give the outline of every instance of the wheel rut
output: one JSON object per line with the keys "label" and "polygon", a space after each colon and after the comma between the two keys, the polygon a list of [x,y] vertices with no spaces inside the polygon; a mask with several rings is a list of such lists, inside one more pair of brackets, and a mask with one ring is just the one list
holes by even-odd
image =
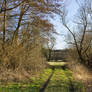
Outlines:
{"label": "wheel rut", "polygon": [[45,90],[51,79],[54,73],[55,67],[54,69],[53,67],[52,72],[48,78],[41,87],[39,91],[40,92],[45,92]]}

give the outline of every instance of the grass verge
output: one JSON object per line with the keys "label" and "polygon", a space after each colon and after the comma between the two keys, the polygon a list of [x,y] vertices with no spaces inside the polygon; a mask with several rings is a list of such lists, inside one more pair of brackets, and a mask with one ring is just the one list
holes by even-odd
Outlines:
{"label": "grass verge", "polygon": [[9,83],[5,85],[0,85],[0,92],[38,92],[38,91],[42,84],[46,81],[48,77],[51,73],[52,70],[50,69],[45,69],[39,76],[31,78],[30,81],[31,82],[27,84],[19,83]]}

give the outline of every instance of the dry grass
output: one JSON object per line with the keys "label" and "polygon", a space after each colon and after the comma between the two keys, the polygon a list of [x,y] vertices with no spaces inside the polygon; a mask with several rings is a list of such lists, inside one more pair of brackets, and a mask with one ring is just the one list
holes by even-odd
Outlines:
{"label": "dry grass", "polygon": [[88,68],[87,68],[83,65],[77,62],[76,62],[72,61],[74,62],[69,62],[68,67],[69,65],[69,67],[72,71],[73,76],[75,80],[82,81],[85,87],[86,91],[87,92],[92,92],[92,71],[89,71]]}
{"label": "dry grass", "polygon": [[92,75],[90,71],[87,69],[89,68],[87,68],[83,65],[77,62],[69,62],[68,67],[69,65],[69,67],[73,72],[74,78],[85,81],[85,80],[92,79]]}
{"label": "dry grass", "polygon": [[36,76],[40,73],[39,72],[43,71],[43,70],[45,67],[45,60],[43,56],[42,57],[41,49],[40,45],[33,45],[33,43],[30,47],[30,45],[26,47],[22,46],[6,45],[5,48],[4,52],[1,48],[0,51],[1,49],[0,58],[0,81],[1,83],[6,82],[4,83],[12,81],[17,82],[17,81],[24,82],[24,81],[27,82],[32,76]]}

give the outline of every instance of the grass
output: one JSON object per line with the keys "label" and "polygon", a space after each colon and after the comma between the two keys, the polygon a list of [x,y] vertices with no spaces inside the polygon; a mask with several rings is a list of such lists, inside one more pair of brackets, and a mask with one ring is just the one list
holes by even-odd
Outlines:
{"label": "grass", "polygon": [[[55,69],[55,71],[53,77],[52,77],[50,82],[46,90],[46,92],[68,92],[67,88],[69,88],[69,81],[67,76],[66,75],[64,70],[60,69]],[[68,73],[70,74],[69,71]],[[69,76],[70,78],[70,75]]]}
{"label": "grass", "polygon": [[[70,82],[71,79],[71,83],[72,82],[75,89],[75,90],[74,92],[84,92],[82,83],[80,82],[78,82],[74,81],[73,77],[72,76],[72,72],[70,70],[66,69],[65,70],[61,69],[55,69],[54,73],[45,91],[46,92],[73,92],[71,91],[69,90],[71,89]],[[4,85],[0,86],[0,92],[39,92],[39,89],[42,85],[48,78],[49,74],[50,75],[52,71],[51,69],[45,69],[43,73],[41,73],[38,77],[34,78],[34,77],[30,79],[30,83],[28,84],[17,83],[16,85],[16,83],[14,84],[15,83],[11,84],[11,83],[7,85]]]}
{"label": "grass", "polygon": [[49,67],[52,68],[61,68],[59,69],[64,68],[67,66],[67,62],[48,62]]}
{"label": "grass", "polygon": [[[75,79],[73,79],[71,71],[67,69],[65,70],[59,69],[55,69],[55,71],[53,77],[52,77],[50,82],[47,87],[45,92],[84,92],[84,90],[83,86],[81,82],[77,82],[73,80]],[[73,85],[72,87],[70,83],[71,81]],[[71,88],[73,87],[74,89]]]}
{"label": "grass", "polygon": [[48,62],[49,65],[54,66],[63,66],[67,64],[66,62]]}
{"label": "grass", "polygon": [[1,85],[0,88],[0,92],[38,92],[38,91],[42,84],[46,81],[52,70],[50,69],[46,69],[42,72],[44,73],[42,73],[37,77],[36,78],[34,77],[30,79],[30,83],[26,84],[19,83],[15,84],[17,83],[10,83],[7,85]]}

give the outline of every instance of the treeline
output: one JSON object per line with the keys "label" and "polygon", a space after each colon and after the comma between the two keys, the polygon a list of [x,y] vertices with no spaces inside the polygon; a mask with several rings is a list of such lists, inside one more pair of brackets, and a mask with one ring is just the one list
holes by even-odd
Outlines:
{"label": "treeline", "polygon": [[60,61],[61,62],[69,61],[68,58],[70,51],[70,49],[66,49],[60,50],[50,49],[42,48],[42,52],[47,61],[54,62],[52,61],[56,62]]}

